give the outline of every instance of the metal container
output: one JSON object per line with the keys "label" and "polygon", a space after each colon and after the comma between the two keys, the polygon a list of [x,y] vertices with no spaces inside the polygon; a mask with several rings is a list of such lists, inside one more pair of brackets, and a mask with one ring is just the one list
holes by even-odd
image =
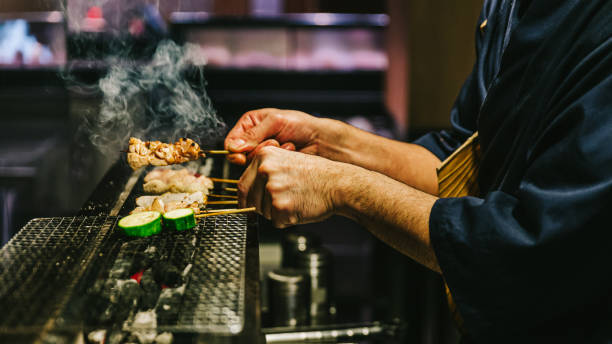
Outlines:
{"label": "metal container", "polygon": [[288,231],[282,238],[281,244],[282,248],[282,259],[281,264],[283,268],[298,268],[298,257],[301,253],[306,251],[311,248],[320,247],[320,239],[314,235],[309,233],[297,231]]}
{"label": "metal container", "polygon": [[308,275],[310,283],[310,305],[309,310],[311,321],[311,325],[317,325],[328,324],[331,319],[333,304],[332,261],[330,252],[326,249],[322,247],[315,247],[300,253],[297,260],[298,268],[303,271]]}
{"label": "metal container", "polygon": [[270,271],[267,276],[268,293],[270,320],[272,326],[303,326],[309,324],[310,284],[308,277],[301,270],[286,268]]}

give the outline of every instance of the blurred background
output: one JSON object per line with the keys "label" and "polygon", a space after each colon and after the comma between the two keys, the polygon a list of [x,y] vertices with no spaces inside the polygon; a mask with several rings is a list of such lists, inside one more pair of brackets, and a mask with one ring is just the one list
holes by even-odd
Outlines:
{"label": "blurred background", "polygon": [[[0,240],[3,245],[32,217],[72,215],[80,208],[117,157],[95,151],[81,127],[98,115],[102,98],[96,84],[119,58],[135,67],[149,61],[158,43],[169,38],[179,44],[194,44],[194,58],[206,63],[202,73],[186,71],[185,78],[206,82],[206,90],[219,116],[231,127],[244,111],[261,107],[289,108],[338,119],[383,136],[408,141],[428,131],[449,127],[449,110],[474,61],[474,35],[482,0],[444,1],[412,0],[367,1],[363,0],[67,0],[1,0],[0,5]],[[263,284],[268,272],[281,265],[283,252],[309,243],[326,251],[332,262],[333,301],[330,305],[334,323],[400,320],[403,330],[399,342],[422,343],[454,343],[459,338],[448,317],[440,278],[382,244],[361,227],[345,219],[334,217],[322,223],[280,231],[263,222],[260,233],[261,273]],[[263,312],[270,305],[264,292]]]}

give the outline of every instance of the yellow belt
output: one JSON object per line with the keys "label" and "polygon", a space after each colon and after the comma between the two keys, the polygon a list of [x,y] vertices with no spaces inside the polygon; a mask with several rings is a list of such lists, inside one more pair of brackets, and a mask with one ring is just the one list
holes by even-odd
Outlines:
{"label": "yellow belt", "polygon": [[[478,176],[481,152],[478,136],[478,132],[476,132],[461,146],[446,159],[437,170],[439,191],[438,194],[440,198],[474,196],[479,195]],[[463,332],[463,320],[453,299],[449,288],[445,281],[445,290],[450,311],[459,329]]]}

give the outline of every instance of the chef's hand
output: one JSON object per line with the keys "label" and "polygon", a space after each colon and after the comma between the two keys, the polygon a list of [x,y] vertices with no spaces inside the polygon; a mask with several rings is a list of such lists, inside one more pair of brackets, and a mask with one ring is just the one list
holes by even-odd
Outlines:
{"label": "chef's hand", "polygon": [[250,164],[243,174],[238,185],[239,202],[241,207],[256,207],[257,212],[273,222],[276,227],[281,228],[302,223],[320,221],[332,215],[335,209],[336,195],[335,190],[340,179],[343,163],[335,162],[321,157],[294,152],[271,146],[258,148]]}
{"label": "chef's hand", "polygon": [[254,151],[261,143],[270,144],[272,140],[282,148],[290,150],[297,150],[304,153],[313,154],[318,153],[315,141],[318,130],[316,126],[317,118],[303,112],[290,110],[282,110],[271,108],[266,108],[247,112],[240,118],[235,126],[228,134],[225,140],[225,148],[234,153],[227,156],[232,163],[244,165],[254,156]]}

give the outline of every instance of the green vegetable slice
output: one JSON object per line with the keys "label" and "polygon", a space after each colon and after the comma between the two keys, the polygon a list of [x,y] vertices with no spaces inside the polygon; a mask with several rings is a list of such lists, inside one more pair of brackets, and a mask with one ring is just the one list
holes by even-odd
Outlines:
{"label": "green vegetable slice", "polygon": [[164,225],[169,229],[180,231],[193,228],[197,225],[196,224],[195,217],[193,209],[189,208],[183,209],[178,209],[167,212],[163,215]]}
{"label": "green vegetable slice", "polygon": [[127,236],[147,237],[161,232],[161,215],[159,212],[151,211],[137,213],[124,217],[118,221],[118,225],[124,232]]}

